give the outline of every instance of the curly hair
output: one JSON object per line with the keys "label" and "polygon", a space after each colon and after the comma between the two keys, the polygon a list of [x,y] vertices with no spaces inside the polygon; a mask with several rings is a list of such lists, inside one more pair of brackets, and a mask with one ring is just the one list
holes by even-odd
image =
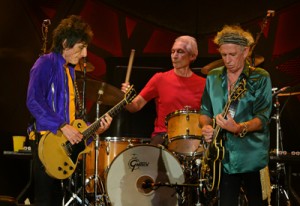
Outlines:
{"label": "curly hair", "polygon": [[53,40],[51,48],[51,51],[62,53],[63,49],[63,43],[65,39],[66,41],[66,45],[64,45],[68,48],[72,48],[76,43],[82,43],[82,42],[87,44],[91,42],[93,35],[93,33],[90,26],[85,22],[84,22],[80,16],[72,15],[67,18],[62,20],[58,26],[55,29],[52,36]]}
{"label": "curly hair", "polygon": [[226,44],[230,43],[235,44],[242,46],[247,46],[247,47],[251,46],[254,42],[254,41],[253,37],[251,33],[242,29],[240,26],[236,25],[225,25],[222,30],[218,32],[214,39],[214,43],[220,46],[223,44]]}

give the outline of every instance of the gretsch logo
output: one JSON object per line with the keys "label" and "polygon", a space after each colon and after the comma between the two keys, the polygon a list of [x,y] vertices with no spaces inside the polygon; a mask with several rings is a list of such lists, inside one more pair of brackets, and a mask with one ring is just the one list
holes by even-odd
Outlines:
{"label": "gretsch logo", "polygon": [[128,164],[131,169],[132,173],[135,170],[139,169],[141,167],[147,167],[149,166],[149,162],[146,162],[140,161],[136,155],[137,154],[133,154],[131,159],[129,160]]}

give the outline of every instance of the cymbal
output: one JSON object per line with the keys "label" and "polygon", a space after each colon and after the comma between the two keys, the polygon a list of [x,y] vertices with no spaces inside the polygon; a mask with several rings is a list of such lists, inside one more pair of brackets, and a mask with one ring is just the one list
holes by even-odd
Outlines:
{"label": "cymbal", "polygon": [[215,68],[219,67],[224,66],[224,64],[223,59],[219,59],[219,60],[214,61],[206,65],[201,69],[201,73],[205,74],[207,75],[209,71]]}
{"label": "cymbal", "polygon": [[[75,67],[75,71],[78,71],[83,72],[84,70],[84,63],[82,58],[77,65]],[[90,72],[94,71],[95,67],[89,62],[87,62],[86,65],[86,72]]]}
{"label": "cymbal", "polygon": [[[207,75],[209,71],[215,68],[219,67],[224,66],[224,64],[223,59],[219,59],[219,60],[214,61],[206,65],[201,69],[201,73]],[[255,56],[255,63],[254,65],[256,66],[260,64],[264,61],[264,57],[256,55]],[[252,62],[252,60],[250,56],[246,58],[248,59],[246,60],[251,64],[249,65],[253,65]]]}
{"label": "cymbal", "polygon": [[[86,82],[86,98],[94,102],[100,101],[102,104],[106,105],[113,106],[119,103],[124,97],[124,93],[119,89],[107,83],[87,78],[85,84]],[[77,83],[80,95],[82,96],[83,91],[83,83],[84,83],[83,79],[77,79]],[[102,93],[101,95],[98,94]],[[100,99],[99,98],[100,95]]]}

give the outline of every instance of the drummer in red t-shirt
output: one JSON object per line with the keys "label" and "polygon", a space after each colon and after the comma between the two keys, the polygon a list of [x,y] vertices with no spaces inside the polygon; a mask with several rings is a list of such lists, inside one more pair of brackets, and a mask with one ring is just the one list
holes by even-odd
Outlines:
{"label": "drummer in red t-shirt", "polygon": [[[179,36],[175,41],[171,50],[171,58],[174,69],[164,72],[158,72],[150,79],[146,85],[130,104],[126,105],[126,109],[131,112],[136,112],[142,109],[150,100],[155,99],[156,113],[157,113],[154,124],[154,130],[152,133],[151,143],[155,145],[159,144],[163,144],[165,135],[167,132],[167,128],[165,122],[167,116],[179,110],[185,109],[188,105],[188,109],[194,110],[198,112],[200,108],[202,95],[205,85],[205,78],[196,75],[190,68],[190,64],[196,60],[198,53],[197,43],[195,38],[190,36]],[[124,93],[129,87],[129,83],[123,83],[121,88]]]}

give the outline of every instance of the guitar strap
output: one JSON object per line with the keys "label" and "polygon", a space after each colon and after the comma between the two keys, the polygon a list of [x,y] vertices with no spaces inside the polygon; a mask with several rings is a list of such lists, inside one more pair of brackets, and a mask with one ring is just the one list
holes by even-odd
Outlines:
{"label": "guitar strap", "polygon": [[[234,101],[232,101],[229,107],[228,113],[229,112],[232,118],[234,118],[236,111],[239,100],[239,98]],[[241,80],[241,81],[245,80],[245,84],[247,83],[246,81],[246,77],[244,76]]]}
{"label": "guitar strap", "polygon": [[[230,114],[232,118],[234,118],[236,110],[239,100],[239,99],[234,100],[236,101],[231,102],[230,106],[229,107],[229,111],[228,111]],[[249,67],[249,78],[252,72],[253,71],[257,68],[250,66]],[[245,84],[247,84],[247,79],[245,74],[242,79],[239,81],[245,81]]]}

